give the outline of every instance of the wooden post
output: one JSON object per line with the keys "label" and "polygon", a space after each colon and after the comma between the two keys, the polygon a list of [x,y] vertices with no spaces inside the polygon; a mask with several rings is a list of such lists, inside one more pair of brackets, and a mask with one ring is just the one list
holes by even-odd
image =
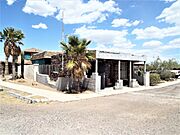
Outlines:
{"label": "wooden post", "polygon": [[146,61],[144,61],[144,73],[146,73]]}
{"label": "wooden post", "polygon": [[129,65],[129,86],[131,86],[132,73],[131,69],[132,71],[132,62],[130,60]]}
{"label": "wooden post", "polygon": [[63,52],[62,54],[62,72],[64,68],[64,61]]}
{"label": "wooden post", "polygon": [[118,64],[118,79],[120,84],[121,74],[121,70],[120,72],[121,66],[121,61],[119,59]]}
{"label": "wooden post", "polygon": [[96,59],[95,68],[95,91],[98,92],[98,59]]}
{"label": "wooden post", "polygon": [[98,73],[98,60],[96,58],[95,69],[95,73],[99,74]]}

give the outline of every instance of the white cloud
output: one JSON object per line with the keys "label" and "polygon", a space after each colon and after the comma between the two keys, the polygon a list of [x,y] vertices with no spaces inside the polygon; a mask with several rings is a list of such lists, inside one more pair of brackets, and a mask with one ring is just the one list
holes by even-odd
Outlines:
{"label": "white cloud", "polygon": [[[62,15],[61,16],[62,9],[64,12],[64,23],[67,24],[87,23],[91,23],[97,21],[100,23],[107,19],[108,15],[108,13],[113,13],[120,14],[121,10],[121,9],[118,8],[116,3],[114,1],[110,0],[109,0],[105,2],[104,3],[97,0],[91,0],[86,3],[82,3],[84,2],[80,0],[78,0],[62,1],[62,0],[52,0],[51,4],[53,5],[57,5],[59,6],[56,8],[60,9],[60,11],[56,17],[59,21],[60,20]],[[57,3],[59,2],[57,1],[61,1],[61,2],[62,3],[58,5]]]}
{"label": "white cloud", "polygon": [[156,40],[152,40],[152,41],[145,42],[143,43],[143,47],[157,47],[163,44],[161,42]]}
{"label": "white cloud", "polygon": [[125,30],[120,31],[114,30],[99,29],[95,29],[87,28],[86,25],[75,30],[75,34],[80,36],[80,38],[85,38],[91,40],[95,43],[96,43],[98,47],[101,46],[101,47],[103,46],[107,48],[117,48],[126,49],[134,47],[135,45],[129,41],[126,37],[128,34],[129,33]]}
{"label": "white cloud", "polygon": [[165,55],[162,55],[164,51],[165,51],[169,49],[179,49],[180,47],[180,39],[178,38],[171,41],[168,44],[164,45],[159,41],[155,40],[154,40],[144,43],[143,47],[147,47],[149,48],[139,49],[135,48],[133,43],[127,39],[128,33],[126,30],[120,31],[115,30],[97,29],[84,26],[75,30],[74,34],[76,34],[80,36],[80,38],[85,38],[92,41],[96,44],[96,46],[90,49],[97,49],[107,51],[118,51],[122,52],[135,54],[142,55],[146,55],[148,59],[148,62],[155,60],[158,56],[162,59],[176,57],[174,53],[174,56],[170,56],[166,57]]}
{"label": "white cloud", "polygon": [[46,24],[40,23],[36,25],[32,25],[32,28],[38,29],[42,28],[40,29],[47,29],[48,28]]}
{"label": "white cloud", "polygon": [[143,21],[135,20],[136,21],[132,22],[132,25],[135,26],[140,25],[138,24],[143,23]]}
{"label": "white cloud", "polygon": [[169,2],[173,2],[177,0],[163,0],[168,3]]}
{"label": "white cloud", "polygon": [[180,0],[175,1],[170,7],[164,9],[161,14],[157,17],[155,18],[161,22],[165,22],[169,24],[173,25],[175,26],[160,28],[153,26],[148,27],[143,29],[134,29],[132,32],[132,34],[135,34],[137,39],[162,39],[166,37],[175,36],[179,36],[180,34]]}
{"label": "white cloud", "polygon": [[132,32],[132,34],[135,34],[137,39],[162,39],[166,37],[172,36],[176,36],[180,35],[180,28],[179,26],[169,27],[164,28],[160,29],[160,28],[153,26],[149,26],[151,27],[148,27],[144,29],[134,29]]}
{"label": "white cloud", "polygon": [[114,19],[112,22],[112,27],[116,27],[125,26],[127,27],[136,26],[142,22],[142,21],[137,20],[133,21],[130,22],[129,19],[123,18],[119,19]]}
{"label": "white cloud", "polygon": [[180,52],[180,38],[177,38],[172,40],[166,45],[165,45],[158,49],[162,50],[173,49],[179,49],[179,54]]}
{"label": "white cloud", "polygon": [[90,29],[94,29],[98,27],[94,26],[89,26],[86,28]]}
{"label": "white cloud", "polygon": [[[167,59],[174,58],[178,60],[179,60],[180,49],[180,38],[175,38],[177,39],[174,39],[170,41],[165,45],[164,46],[161,42],[157,43],[159,42],[156,43],[161,45],[155,46],[153,48],[141,49],[136,51],[137,53],[141,53],[142,54],[147,55],[149,61],[152,61],[158,57],[158,56],[163,60]],[[170,49],[174,49],[178,50],[177,49],[179,50],[179,54],[178,53],[174,54],[175,53],[168,55],[162,55],[165,51],[169,51]]]}
{"label": "white cloud", "polygon": [[6,0],[8,5],[12,5],[16,0]]}
{"label": "white cloud", "polygon": [[169,42],[169,44],[175,45],[180,47],[180,38],[177,38]]}
{"label": "white cloud", "polygon": [[156,18],[156,19],[160,19],[158,20],[163,21],[170,24],[174,24],[180,26],[180,0],[177,0],[177,1],[173,3],[170,7],[164,9],[161,14],[157,17]]}
{"label": "white cloud", "polygon": [[25,5],[23,9],[24,12],[29,14],[33,13],[32,14],[41,16],[45,17],[54,15],[54,14],[57,10],[56,8],[51,6],[48,1],[44,0],[27,0]]}
{"label": "white cloud", "polygon": [[118,6],[115,1],[111,0],[109,0],[105,2],[101,2],[98,0],[91,0],[86,3],[81,0],[33,0],[27,0],[25,7],[24,6],[23,11],[30,14],[30,13],[34,13],[33,14],[46,17],[47,16],[52,16],[59,20],[62,18],[62,11],[64,11],[64,23],[67,24],[87,23],[91,23],[97,21],[100,23],[107,19],[109,13],[114,13],[119,14],[121,13],[121,9],[118,8]]}

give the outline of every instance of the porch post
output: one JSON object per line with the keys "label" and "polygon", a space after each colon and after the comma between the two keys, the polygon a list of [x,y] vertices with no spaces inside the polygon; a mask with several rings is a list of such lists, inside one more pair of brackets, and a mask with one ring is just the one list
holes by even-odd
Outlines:
{"label": "porch post", "polygon": [[150,84],[150,73],[148,72],[146,72],[146,61],[144,61],[144,77],[143,75],[144,79],[144,86],[149,86]]}
{"label": "porch post", "polygon": [[62,52],[62,72],[64,68],[64,57]]}
{"label": "porch post", "polygon": [[146,73],[146,61],[144,61],[144,73]]}
{"label": "porch post", "polygon": [[96,57],[95,70],[95,92],[98,92],[99,91],[98,86],[98,59]]}
{"label": "porch post", "polygon": [[98,59],[96,59],[95,69],[95,73],[98,74]]}
{"label": "porch post", "polygon": [[129,65],[129,86],[131,86],[132,73],[131,69],[132,71],[132,62],[130,60]]}
{"label": "porch post", "polygon": [[120,59],[118,62],[118,80],[120,83],[121,76],[120,78],[121,72],[120,73],[121,64]]}
{"label": "porch post", "polygon": [[123,87],[123,80],[121,80],[121,69],[120,71],[121,67],[121,61],[119,59],[118,64],[118,78],[117,82],[116,82],[114,87],[112,87],[116,90],[122,89]]}

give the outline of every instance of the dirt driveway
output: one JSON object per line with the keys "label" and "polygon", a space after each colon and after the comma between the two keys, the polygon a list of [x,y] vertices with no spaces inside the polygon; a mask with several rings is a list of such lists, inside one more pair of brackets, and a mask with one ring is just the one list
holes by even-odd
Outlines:
{"label": "dirt driveway", "polygon": [[177,96],[180,90],[180,83],[166,88],[143,91],[117,95],[115,96],[102,97],[79,101],[64,103],[34,104],[28,104],[21,102],[6,102],[6,100],[2,100],[0,103],[0,134],[10,134],[15,135],[24,134],[39,135],[37,134],[56,135],[123,135],[179,135],[180,131],[180,100]]}

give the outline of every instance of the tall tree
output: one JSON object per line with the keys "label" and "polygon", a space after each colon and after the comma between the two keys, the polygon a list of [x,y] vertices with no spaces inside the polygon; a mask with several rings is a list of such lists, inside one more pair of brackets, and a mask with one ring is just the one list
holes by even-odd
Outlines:
{"label": "tall tree", "polygon": [[68,39],[68,43],[61,42],[62,48],[65,52],[66,62],[67,63],[65,68],[69,71],[71,78],[77,80],[78,84],[78,91],[80,91],[80,82],[83,77],[84,77],[84,73],[89,69],[91,68],[91,63],[88,61],[94,59],[92,54],[91,53],[87,51],[87,46],[92,42],[85,39],[80,40],[78,37],[74,36],[69,36]]}
{"label": "tall tree", "polygon": [[164,60],[163,62],[159,57],[153,62],[150,63],[152,64],[148,64],[147,69],[149,71],[154,71],[152,70],[157,71],[159,72],[163,70],[168,70],[179,69],[180,68],[180,64],[174,59]]}
{"label": "tall tree", "polygon": [[6,28],[1,32],[0,33],[0,40],[1,42],[4,41],[4,52],[6,57],[5,64],[5,74],[6,74],[10,73],[8,71],[8,59],[11,54],[12,58],[12,62],[13,66],[12,65],[13,69],[13,78],[14,80],[16,75],[15,68],[15,63],[21,51],[20,47],[19,46],[19,45],[23,45],[22,40],[24,38],[24,34],[19,30],[15,30],[14,28],[10,27],[11,28]]}

